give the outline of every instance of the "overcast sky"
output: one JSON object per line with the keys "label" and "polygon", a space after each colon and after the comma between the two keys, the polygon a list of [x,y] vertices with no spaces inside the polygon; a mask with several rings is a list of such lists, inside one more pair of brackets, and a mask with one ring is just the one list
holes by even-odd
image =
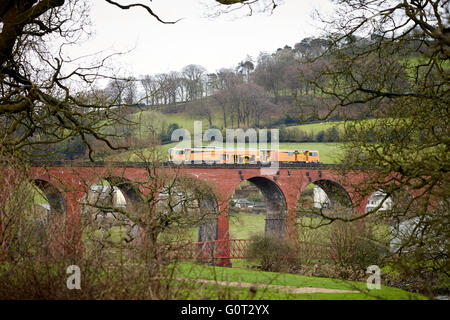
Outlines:
{"label": "overcast sky", "polygon": [[331,8],[327,0],[287,0],[270,15],[268,13],[246,16],[247,10],[240,11],[238,18],[234,18],[231,14],[212,19],[205,16],[209,12],[205,4],[216,3],[212,0],[152,0],[151,7],[165,20],[183,19],[174,25],[161,24],[141,9],[121,10],[103,1],[92,1],[91,19],[94,25],[95,34],[90,41],[83,45],[88,51],[108,50],[131,51],[117,60],[117,66],[128,73],[136,76],[174,71],[179,71],[187,64],[199,64],[207,68],[208,72],[214,72],[224,67],[236,67],[237,63],[249,55],[256,61],[260,51],[272,52],[287,44],[291,46],[308,36],[319,35],[319,22],[311,17],[315,8],[323,12]]}

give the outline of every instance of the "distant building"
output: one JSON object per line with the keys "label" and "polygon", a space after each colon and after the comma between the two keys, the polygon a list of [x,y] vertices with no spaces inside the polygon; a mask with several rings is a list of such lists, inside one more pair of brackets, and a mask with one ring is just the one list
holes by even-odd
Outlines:
{"label": "distant building", "polygon": [[[126,206],[126,202],[125,198],[119,188],[113,186],[112,200],[115,207],[121,208],[125,208]],[[104,185],[94,185],[89,189],[95,193],[102,197],[106,196],[109,192],[110,188],[110,186]]]}
{"label": "distant building", "polygon": [[233,201],[235,205],[235,207],[242,209],[246,209],[250,207],[253,207],[253,202],[250,201],[246,199],[233,199]]}
{"label": "distant building", "polygon": [[[377,208],[381,203],[386,196],[386,192],[385,194],[382,190],[377,190],[370,197],[366,206],[366,212],[368,212]],[[378,210],[379,211],[387,211],[392,209],[392,203],[393,205],[392,197],[391,199],[390,197],[386,199]]]}
{"label": "distant building", "polygon": [[324,209],[329,207],[330,205],[330,201],[327,195],[323,189],[317,186],[314,186],[313,193],[313,198],[314,204],[313,202],[313,207],[319,209]]}
{"label": "distant building", "polygon": [[126,206],[126,200],[123,194],[117,187],[113,187],[113,203],[115,207],[125,208]]}

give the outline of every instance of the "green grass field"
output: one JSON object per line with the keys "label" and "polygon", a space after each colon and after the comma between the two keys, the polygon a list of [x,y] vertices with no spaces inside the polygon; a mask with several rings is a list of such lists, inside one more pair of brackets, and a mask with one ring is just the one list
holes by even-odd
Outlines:
{"label": "green grass field", "polygon": [[343,129],[344,123],[343,121],[338,121],[336,122],[325,122],[308,124],[289,126],[285,129],[290,130],[295,129],[299,129],[305,132],[305,133],[312,134],[310,133],[316,134],[320,131],[322,130],[326,130],[333,127],[337,127],[339,131]]}
{"label": "green grass field", "polygon": [[[350,121],[343,121],[325,122],[306,124],[290,126],[286,127],[286,130],[294,130],[296,129],[301,130],[308,134],[313,134],[314,137],[319,131],[325,131],[333,127],[337,129],[339,133],[343,133],[345,125],[352,125],[356,123],[355,119]],[[388,124],[395,119],[391,118],[386,118],[382,119],[381,118],[377,119],[370,119],[358,120],[358,124],[364,125],[366,124],[370,126],[372,125],[386,122]]]}
{"label": "green grass field", "polygon": [[[232,214],[229,219],[229,228],[230,238],[235,239],[249,239],[254,235],[263,234],[265,230],[265,213],[260,214],[240,212]],[[315,226],[319,223],[319,219],[304,217],[297,220],[298,224],[297,228],[300,241],[319,243],[325,244],[330,242],[332,232],[332,228],[330,225],[326,225],[319,228],[309,228]],[[385,231],[385,229],[380,226],[380,230]]]}
{"label": "green grass field", "polygon": [[[186,129],[192,133],[193,135],[194,129],[194,121],[202,121],[202,126],[203,130],[205,130],[210,127],[209,126],[208,121],[205,119],[201,119],[197,117],[193,117],[190,115],[186,113],[178,113],[174,114],[164,114],[169,124],[170,123],[174,123],[178,124],[180,128],[182,128]],[[214,126],[215,124],[216,121],[213,121]]]}
{"label": "green grass field", "polygon": [[[194,132],[194,121],[201,121],[203,130],[209,129],[209,124],[207,120],[192,115],[187,112],[179,113],[163,113],[155,111],[141,111],[136,113],[131,116],[131,120],[137,123],[141,123],[142,124],[141,128],[146,127],[144,126],[150,124],[160,129],[164,121],[166,126],[172,123],[176,123],[180,128],[186,129],[192,133]],[[213,116],[213,125],[219,128],[223,126],[223,121],[219,114]]]}
{"label": "green grass field", "polygon": [[264,233],[265,227],[265,214],[243,213],[237,213],[231,215],[229,219],[229,226],[230,238],[237,239],[249,239],[253,235]]}
{"label": "green grass field", "polygon": [[[164,114],[156,111],[141,111],[130,115],[130,120],[138,124],[135,128],[132,134],[135,138],[145,140],[152,131],[160,132],[162,129],[166,130],[171,123],[175,123],[181,128],[187,129],[192,135],[194,132],[194,121],[201,121],[203,131],[210,127],[207,120],[190,114],[189,112],[173,113],[168,113]],[[338,155],[342,154],[342,143],[289,143],[279,143],[279,149],[308,149],[319,150],[322,163],[336,163]],[[293,126],[289,126],[286,130],[300,129],[308,133],[317,134],[320,130],[325,130],[333,126],[338,126],[339,130],[342,130],[344,122],[331,122],[308,124]],[[134,150],[105,158],[106,160],[127,161],[139,161]],[[223,119],[221,114],[217,112],[213,116],[213,125],[219,128],[223,128]],[[168,149],[177,145],[177,143],[171,143],[160,146],[159,150],[163,156],[167,155]],[[146,156],[151,152],[147,147],[139,150]],[[269,144],[269,147],[274,147]]]}
{"label": "green grass field", "polygon": [[[324,299],[353,300],[379,299],[388,300],[399,300],[426,299],[426,297],[395,288],[385,286],[381,286],[381,290],[368,290],[364,282],[345,281],[337,279],[313,277],[305,276],[294,274],[267,272],[237,268],[229,268],[200,265],[189,263],[183,263],[178,266],[175,277],[179,278],[188,279],[202,279],[218,281],[235,282],[250,284],[274,285],[287,286],[292,289],[297,288],[317,288],[358,291],[357,293],[288,293],[272,288],[261,288],[256,290],[256,293],[251,293],[249,288],[226,287],[216,284],[209,284],[199,283],[199,288],[205,288],[196,292],[191,292],[186,298],[193,299],[197,299],[206,296],[211,299],[217,299],[220,293],[219,288],[222,290],[228,289],[230,298],[249,299],[271,299],[290,300],[294,299],[305,300],[320,300]],[[201,296],[196,295],[200,292]]]}
{"label": "green grass field", "polygon": [[[159,129],[163,121],[167,125],[171,123],[176,123],[180,128],[184,128],[193,133],[194,129],[194,121],[202,121],[202,129],[205,130],[209,128],[209,123],[206,119],[191,115],[187,112],[179,113],[162,113],[154,111],[141,111],[132,115],[131,120],[137,123],[141,122],[143,126],[147,124],[151,124]],[[336,125],[340,129],[344,123],[342,120],[337,122],[328,122],[308,124],[304,124],[292,126],[288,126],[287,129],[296,128],[300,129],[308,133],[316,133],[321,130],[325,130]],[[223,116],[219,113],[214,113],[212,123],[216,127],[222,129],[224,125],[223,120]],[[226,125],[231,128],[231,123]]]}

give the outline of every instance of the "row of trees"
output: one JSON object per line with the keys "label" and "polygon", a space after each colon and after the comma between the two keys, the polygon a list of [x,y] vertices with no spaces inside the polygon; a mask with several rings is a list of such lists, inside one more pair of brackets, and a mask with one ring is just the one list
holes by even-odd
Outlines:
{"label": "row of trees", "polygon": [[257,85],[252,83],[246,83],[238,76],[231,72],[229,72],[226,77],[222,88],[211,97],[202,106],[198,106],[193,109],[193,113],[207,118],[211,127],[213,125],[212,121],[214,116],[222,118],[223,124],[223,128],[246,127],[254,126],[259,127],[263,116],[274,110],[275,106],[272,101],[270,94],[265,91],[263,87]]}
{"label": "row of trees", "polygon": [[294,49],[287,45],[283,49],[279,48],[274,54],[261,52],[255,63],[250,56],[238,63],[235,69],[228,69],[224,68],[211,74],[202,65],[192,64],[185,66],[182,70],[152,75],[145,75],[139,78],[131,77],[125,80],[111,80],[106,89],[108,96],[115,95],[118,100],[129,103],[141,102],[148,106],[173,104],[192,101],[213,95],[219,91],[229,88],[231,82],[253,83],[263,87],[274,96],[276,101],[281,94],[296,95],[303,92],[308,93],[309,87],[306,82],[301,82],[298,75],[303,65],[303,57],[314,56],[324,51],[324,39],[317,38],[306,38],[295,45]]}
{"label": "row of trees", "polygon": [[154,75],[145,75],[140,81],[145,94],[145,105],[153,105],[164,104],[162,105],[173,104],[200,99],[208,94],[211,87],[209,79],[210,76],[206,73],[206,70],[203,66],[191,64],[184,67],[181,72],[172,71],[172,72]]}
{"label": "row of trees", "polygon": [[320,130],[316,132],[312,131],[304,131],[297,127],[290,128],[282,125],[279,132],[279,141],[282,142],[341,142],[343,138],[339,131],[339,129],[335,126],[330,127],[325,130]]}
{"label": "row of trees", "polygon": [[[290,113],[297,118],[299,113],[304,112],[306,116],[329,115],[328,105],[337,101],[325,102],[317,97],[323,88],[319,88],[314,82],[333,62],[323,56],[333,45],[332,39],[324,37],[310,37],[302,40],[291,47],[287,45],[271,53],[262,52],[255,63],[250,56],[238,63],[236,69],[223,69],[210,74],[203,66],[192,64],[186,66],[180,72],[176,71],[153,75],[146,75],[140,78],[112,79],[104,90],[100,90],[101,94],[118,105],[163,106],[184,104],[193,115],[205,118],[212,127],[215,118],[221,117],[224,127],[231,126],[261,126],[261,117],[271,113],[287,113],[283,105],[286,104],[285,97],[292,98],[287,104],[293,108],[295,100],[301,98],[303,106],[314,105],[316,111],[303,108],[299,112],[290,108]],[[345,39],[339,46],[340,51],[352,55],[357,54],[358,50],[370,50],[383,38],[375,32],[368,37],[337,35]],[[395,60],[387,58],[384,62],[397,70],[387,76],[386,82],[398,87],[405,87],[407,83],[408,71]],[[346,108],[348,112],[353,112],[358,118],[365,106],[359,105]],[[343,115],[332,114],[334,119]],[[417,42],[408,46],[418,47]],[[369,62],[367,70],[372,69]],[[347,44],[351,49],[345,48]]]}

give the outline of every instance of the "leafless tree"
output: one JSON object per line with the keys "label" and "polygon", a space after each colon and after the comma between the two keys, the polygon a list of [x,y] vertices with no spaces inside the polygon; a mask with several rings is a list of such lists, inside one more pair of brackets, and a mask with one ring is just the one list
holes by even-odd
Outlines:
{"label": "leafless tree", "polygon": [[155,81],[154,77],[150,76],[151,75],[146,75],[140,80],[142,88],[144,89],[145,95],[145,101],[147,106],[154,106],[156,103],[156,95],[158,94],[157,90],[158,88]]}
{"label": "leafless tree", "polygon": [[294,52],[288,48],[280,49],[274,54],[261,53],[258,59],[257,65],[253,74],[254,81],[258,84],[262,86],[268,91],[272,92],[275,98],[275,103],[277,103],[284,85],[284,77],[286,68],[290,65],[296,64]]}
{"label": "leafless tree", "polygon": [[192,101],[192,100],[202,98],[204,94],[204,76],[206,69],[199,65],[190,64],[184,67],[182,71],[183,76],[186,78],[186,87],[188,96],[187,100]]}

